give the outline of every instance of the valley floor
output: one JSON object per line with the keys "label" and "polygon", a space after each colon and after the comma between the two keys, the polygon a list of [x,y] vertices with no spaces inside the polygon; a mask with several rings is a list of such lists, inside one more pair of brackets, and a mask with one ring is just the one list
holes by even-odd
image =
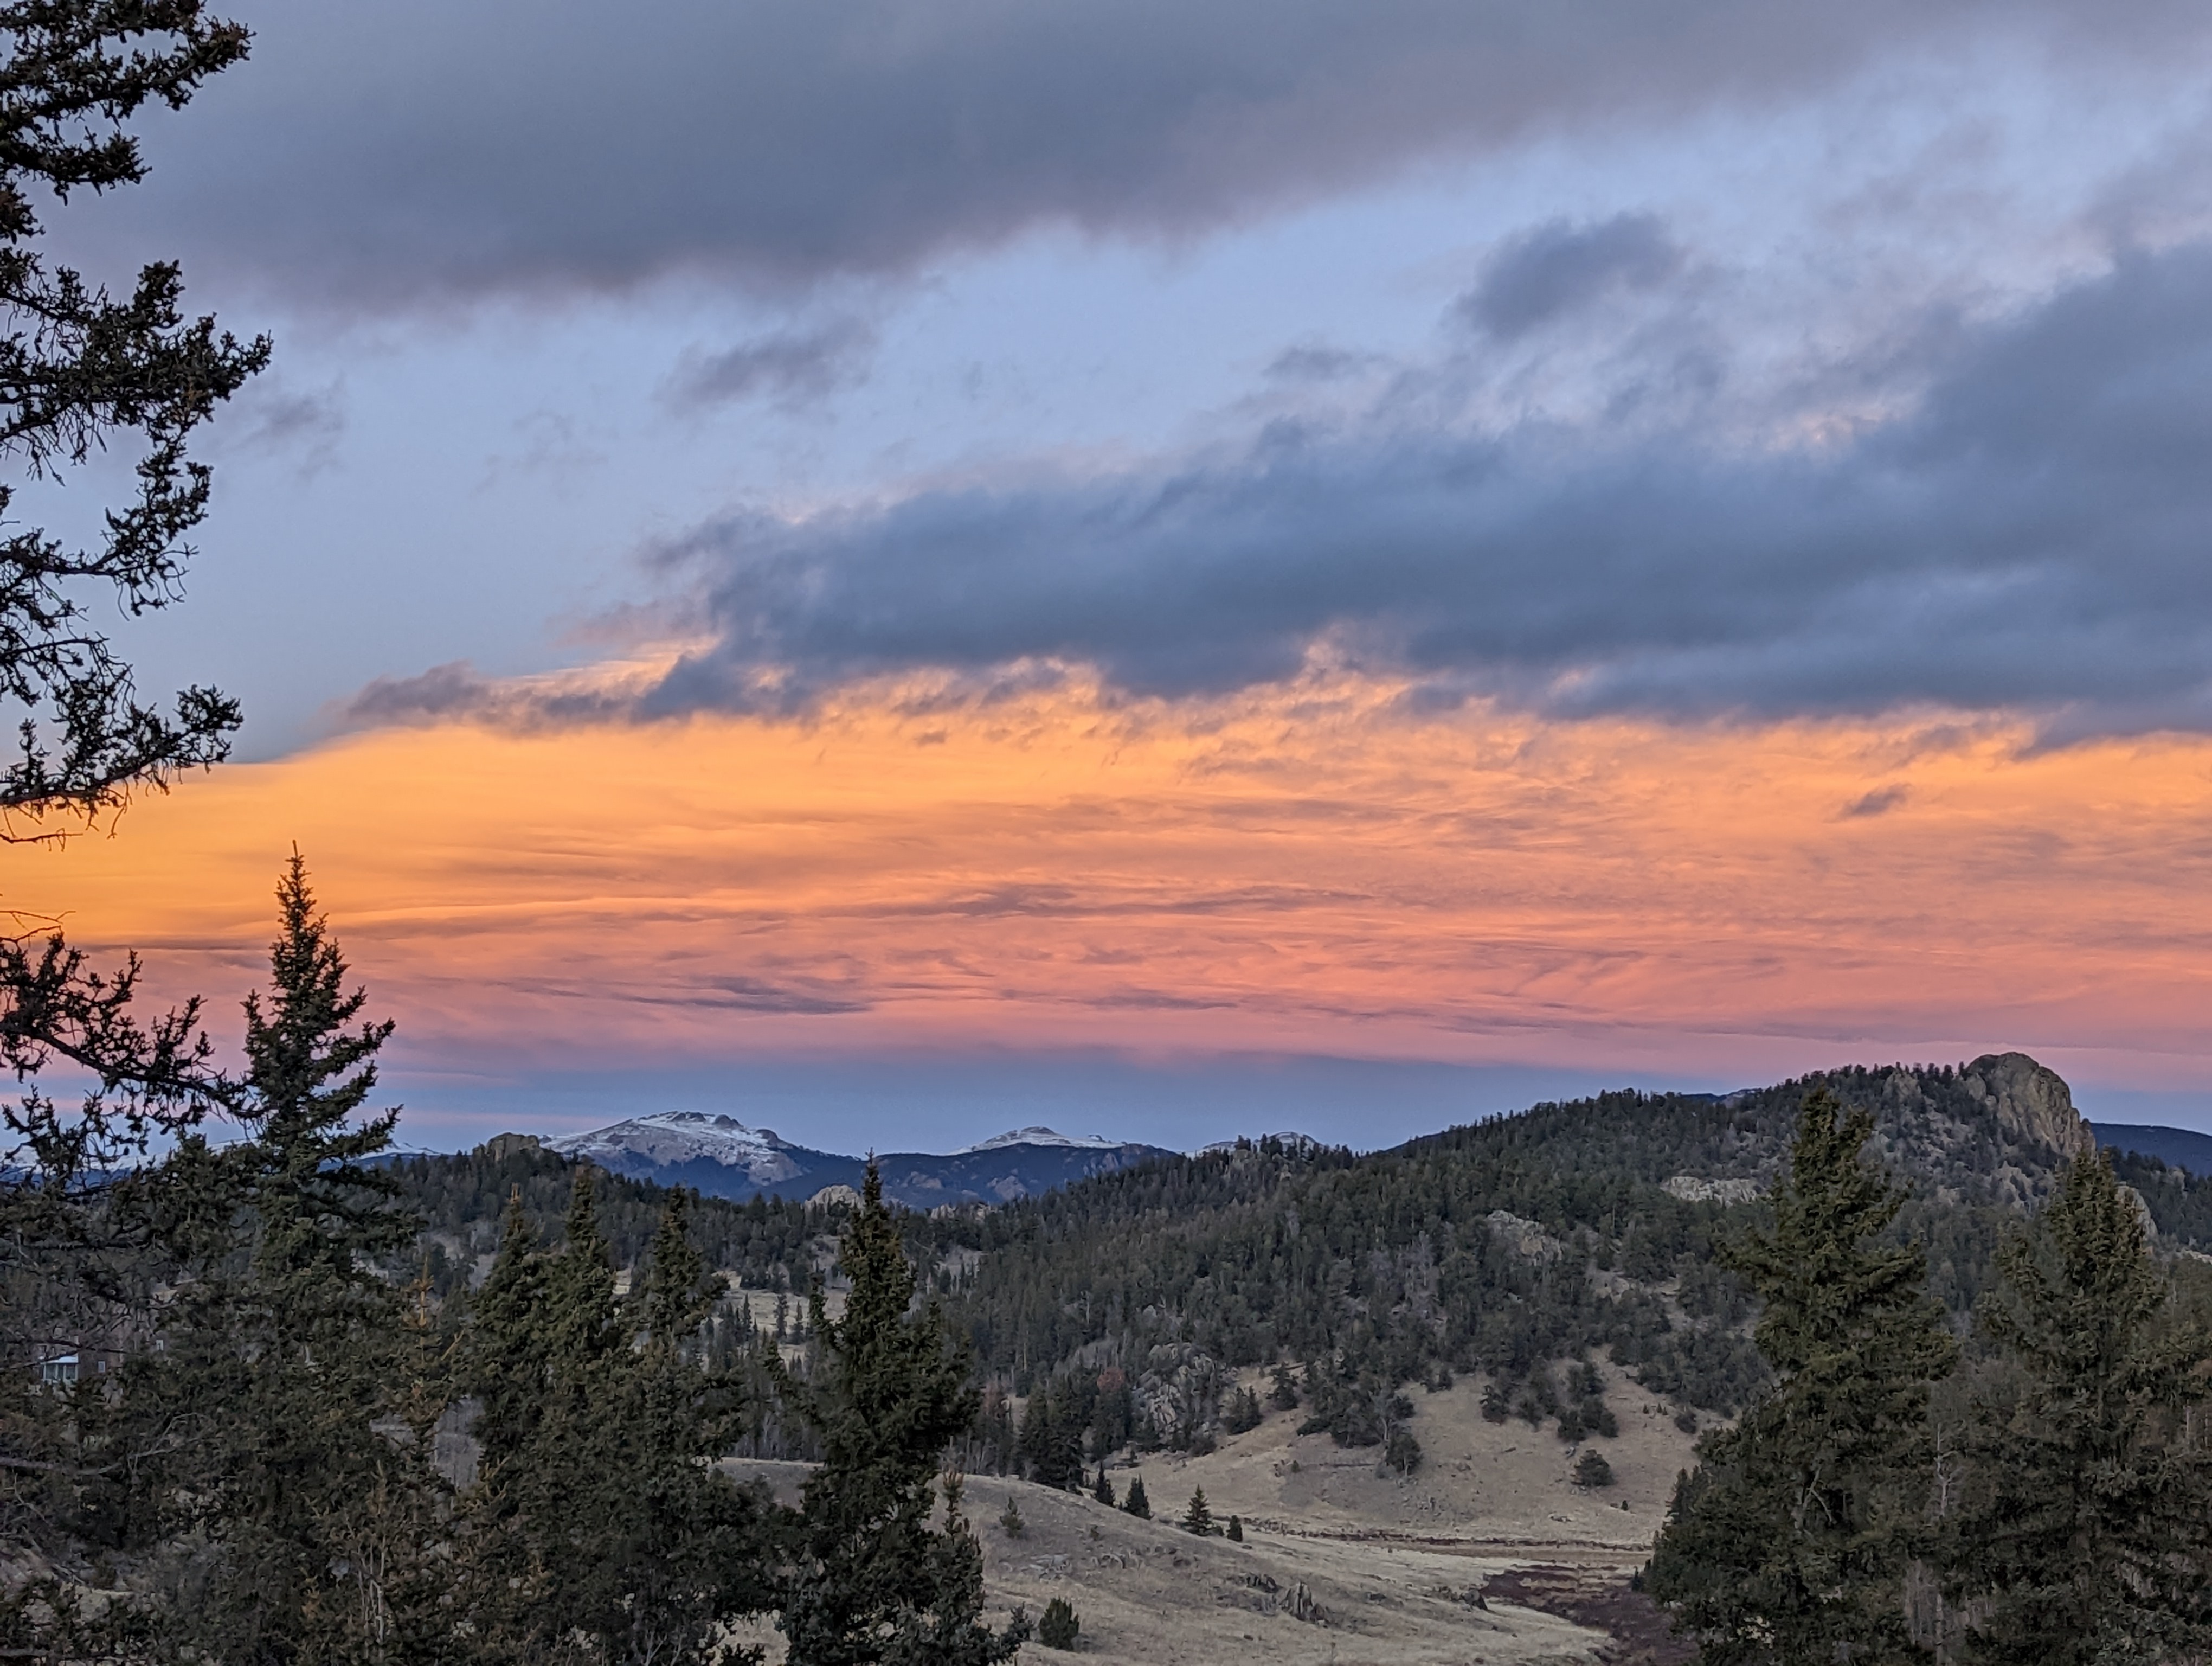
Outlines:
{"label": "valley floor", "polygon": [[[1200,1458],[1158,1454],[1109,1471],[1119,1493],[1140,1472],[1157,1519],[1144,1522],[1083,1496],[984,1475],[969,1478],[965,1508],[985,1547],[989,1595],[1002,1614],[1018,1602],[1036,1616],[1054,1596],[1066,1597],[1081,1619],[1083,1656],[1140,1666],[1205,1666],[1227,1661],[1322,1666],[1534,1666],[1536,1662],[1658,1666],[1688,1657],[1629,1579],[1643,1564],[1692,1440],[1672,1423],[1674,1408],[1619,1384],[1612,1396],[1622,1432],[1598,1444],[1616,1473],[1612,1488],[1581,1490],[1569,1478],[1577,1450],[1517,1420],[1494,1426],[1479,1416],[1479,1382],[1436,1394],[1413,1391],[1425,1462],[1408,1481],[1376,1475],[1376,1451],[1339,1449],[1325,1436],[1297,1436],[1297,1414],[1279,1414]],[[1174,1524],[1200,1486],[1218,1523],[1240,1516],[1245,1542],[1194,1538]],[[803,1465],[735,1465],[794,1497]],[[1024,1666],[1070,1658],[1032,1642],[1022,1653]],[[1018,1538],[1007,1535],[999,1519],[1012,1500],[1026,1524]],[[775,1660],[781,1639],[765,1627],[760,1638]]]}

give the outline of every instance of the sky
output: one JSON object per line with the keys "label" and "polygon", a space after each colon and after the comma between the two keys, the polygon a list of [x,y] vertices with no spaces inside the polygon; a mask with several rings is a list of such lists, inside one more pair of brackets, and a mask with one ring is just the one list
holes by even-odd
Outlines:
{"label": "sky", "polygon": [[[192,305],[275,340],[275,363],[209,430],[217,487],[182,603],[115,629],[150,688],[212,681],[246,703],[238,759],[64,848],[12,850],[5,898],[107,952],[139,949],[157,993],[207,992],[219,1034],[261,970],[276,867],[296,841],[372,1001],[399,1021],[386,1079],[424,1147],[678,1107],[724,1110],[817,1147],[945,1147],[1037,1121],[1175,1145],[1287,1127],[1363,1146],[1596,1086],[1730,1088],[1831,1065],[2033,1051],[2103,1118],[2212,1125],[2212,17],[2154,0],[1891,4],[1070,0],[650,0],[246,7],[255,49],[190,106],[143,120],[146,182],[48,212],[58,251],[112,283],[149,258],[180,259]],[[63,524],[94,508],[121,456],[44,500]]]}

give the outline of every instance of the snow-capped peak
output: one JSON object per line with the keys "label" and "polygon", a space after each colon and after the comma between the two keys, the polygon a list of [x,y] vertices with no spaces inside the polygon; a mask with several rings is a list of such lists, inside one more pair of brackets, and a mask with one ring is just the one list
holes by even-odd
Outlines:
{"label": "snow-capped peak", "polygon": [[562,1137],[545,1143],[557,1152],[608,1164],[612,1159],[641,1160],[654,1165],[672,1165],[703,1160],[744,1170],[762,1183],[799,1172],[799,1165],[784,1154],[788,1148],[772,1130],[754,1130],[727,1115],[691,1111],[667,1111],[635,1118],[585,1134]]}
{"label": "snow-capped peak", "polygon": [[1034,1125],[1008,1131],[981,1142],[959,1148],[953,1155],[962,1155],[1024,1146],[1053,1146],[1097,1150],[1114,1150],[1121,1143],[1099,1136],[1067,1136],[1045,1126]]}

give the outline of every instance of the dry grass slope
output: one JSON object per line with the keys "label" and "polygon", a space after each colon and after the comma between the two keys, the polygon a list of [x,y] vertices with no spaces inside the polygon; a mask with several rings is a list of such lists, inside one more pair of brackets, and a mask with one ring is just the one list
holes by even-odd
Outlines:
{"label": "dry grass slope", "polygon": [[[1585,1492],[1570,1481],[1575,1450],[1516,1420],[1496,1426],[1480,1419],[1477,1381],[1438,1394],[1416,1394],[1415,1428],[1428,1459],[1410,1481],[1376,1474],[1376,1451],[1338,1449],[1324,1436],[1297,1436],[1297,1414],[1279,1414],[1201,1458],[1156,1455],[1110,1472],[1120,1492],[1140,1472],[1158,1519],[1145,1523],[1088,1498],[988,1476],[969,1479],[967,1507],[985,1546],[990,1595],[1002,1614],[1018,1603],[1036,1616],[1054,1596],[1066,1598],[1082,1618],[1082,1657],[1144,1666],[1207,1666],[1224,1660],[1298,1666],[1501,1666],[1680,1659],[1648,1604],[1627,1593],[1628,1577],[1645,1559],[1677,1473],[1690,1462],[1691,1438],[1672,1424],[1674,1408],[1616,1381],[1611,1395],[1623,1430],[1601,1446],[1619,1480],[1613,1488]],[[1246,1542],[1193,1538],[1173,1523],[1200,1485],[1218,1521],[1243,1517]],[[802,1466],[747,1464],[793,1499]],[[1011,1538],[998,1522],[1009,1500],[1017,1503],[1025,1531]],[[1033,1643],[1022,1652],[1025,1666],[1072,1658]]]}

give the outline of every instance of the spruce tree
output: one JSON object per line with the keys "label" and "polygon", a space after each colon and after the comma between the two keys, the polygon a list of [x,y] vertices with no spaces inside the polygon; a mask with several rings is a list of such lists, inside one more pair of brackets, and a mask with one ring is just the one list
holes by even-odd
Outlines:
{"label": "spruce tree", "polygon": [[1209,1536],[1216,1530],[1212,1513],[1206,1499],[1202,1487],[1195,1487],[1181,1524],[1187,1532],[1198,1536]]}
{"label": "spruce tree", "polygon": [[1299,1403],[1297,1389],[1286,1363],[1279,1361],[1273,1369],[1269,1404],[1274,1410],[1289,1411],[1297,1409]]}
{"label": "spruce tree", "polygon": [[[165,1614],[166,1647],[215,1657],[352,1658],[435,1646],[452,1629],[435,1603],[446,1487],[428,1465],[428,1437],[443,1395],[419,1380],[432,1350],[413,1346],[394,1262],[412,1244],[421,1222],[395,1204],[392,1172],[372,1160],[387,1147],[397,1110],[363,1115],[390,1023],[355,1023],[366,1002],[315,904],[296,852],[278,885],[280,929],[270,952],[270,991],[246,1000],[246,1092],[234,1105],[246,1137],[217,1148],[188,1135],[171,1160],[179,1201],[204,1213],[204,1257],[180,1292],[165,1349],[130,1366],[124,1391],[201,1433],[152,1470],[151,1502],[181,1507],[169,1523],[200,1538],[196,1596]],[[244,1245],[226,1248],[232,1210]]]}
{"label": "spruce tree", "polygon": [[861,1199],[841,1239],[838,1265],[851,1282],[842,1318],[831,1321],[818,1288],[810,1299],[811,1327],[820,1342],[820,1367],[802,1383],[777,1359],[767,1361],[786,1402],[818,1436],[823,1459],[805,1485],[794,1565],[782,1588],[781,1620],[791,1666],[858,1666],[878,1662],[988,1666],[1012,1657],[1030,1628],[1021,1613],[997,1633],[981,1624],[981,1551],[957,1506],[958,1486],[948,1481],[946,1521],[941,1532],[928,1529],[932,1488],[950,1444],[971,1426],[980,1403],[963,1351],[951,1338],[936,1303],[910,1312],[917,1280],[882,1196],[880,1173],[870,1162]]}
{"label": "spruce tree", "polygon": [[1101,1462],[1092,1494],[1096,1501],[1109,1507],[1114,1506],[1116,1501],[1114,1487],[1104,1463]]}
{"label": "spruce tree", "polygon": [[1911,1658],[1917,1654],[1906,1626],[1903,1581],[1908,1563],[1929,1547],[1924,1511],[1930,1447],[1927,1408],[1930,1383],[1953,1369],[1958,1349],[1924,1288],[1924,1258],[1917,1250],[1878,1243],[1901,1208],[1905,1195],[1861,1158],[1873,1122],[1863,1110],[1846,1114],[1824,1089],[1808,1096],[1801,1109],[1789,1172],[1771,1194],[1773,1227],[1735,1246],[1728,1260],[1765,1302],[1755,1338],[1777,1380],[1733,1428],[1705,1438],[1698,1468],[1680,1481],[1650,1566],[1648,1588],[1699,1641],[1703,1658],[1717,1666],[1750,1663]]}
{"label": "spruce tree", "polygon": [[1591,1489],[1609,1487],[1614,1484],[1615,1477],[1610,1464],[1604,1456],[1593,1448],[1583,1452],[1573,1470],[1572,1481],[1578,1488]]}
{"label": "spruce tree", "polygon": [[2008,1666],[2065,1666],[2198,1658],[2212,1645],[2212,1612],[2204,1577],[2212,1550],[2212,1468],[2194,1437],[2193,1414],[2207,1399],[2207,1338],[2196,1329],[2164,1326],[2170,1280],[2153,1257],[2136,1205],[2118,1184],[2106,1153],[2074,1161],[2030,1231],[2014,1234],[1998,1252],[2002,1286],[1980,1313],[1982,1329],[2012,1366],[2010,1391],[1982,1399],[1972,1446],[1976,1480],[1954,1554],[1958,1587],[1972,1621],[1966,1657]]}
{"label": "spruce tree", "polygon": [[517,1201],[511,1203],[499,1256],[476,1301],[465,1381],[483,1405],[474,1430],[482,1445],[477,1483],[470,1499],[473,1528],[469,1613],[485,1635],[480,1651],[496,1662],[558,1657],[571,1636],[592,1633],[599,1608],[596,1486],[612,1461],[605,1422],[617,1400],[620,1337],[609,1251],[597,1221],[592,1170],[577,1165],[561,1250],[541,1258]]}
{"label": "spruce tree", "polygon": [[560,1252],[540,1257],[518,1205],[512,1205],[499,1258],[477,1298],[469,1380],[480,1399],[481,1479],[468,1500],[472,1532],[468,1611],[480,1656],[517,1663],[559,1658],[574,1639],[589,1639],[595,1660],[679,1666],[720,1659],[720,1633],[730,1620],[772,1605],[770,1504],[759,1488],[739,1487],[714,1465],[734,1444],[747,1408],[736,1376],[708,1365],[702,1329],[720,1290],[689,1237],[689,1193],[672,1191],[662,1213],[644,1280],[628,1304],[617,1303],[609,1246],[599,1222],[592,1170],[578,1167]]}
{"label": "spruce tree", "polygon": [[495,1262],[470,1302],[471,1318],[465,1386],[481,1405],[471,1431],[480,1444],[479,1473],[488,1475],[515,1465],[532,1445],[547,1408],[552,1368],[550,1328],[546,1321],[546,1266],[517,1185],[510,1194]]}
{"label": "spruce tree", "polygon": [[1127,1513],[1142,1519],[1151,1519],[1152,1512],[1140,1473],[1133,1478],[1121,1507]]}

